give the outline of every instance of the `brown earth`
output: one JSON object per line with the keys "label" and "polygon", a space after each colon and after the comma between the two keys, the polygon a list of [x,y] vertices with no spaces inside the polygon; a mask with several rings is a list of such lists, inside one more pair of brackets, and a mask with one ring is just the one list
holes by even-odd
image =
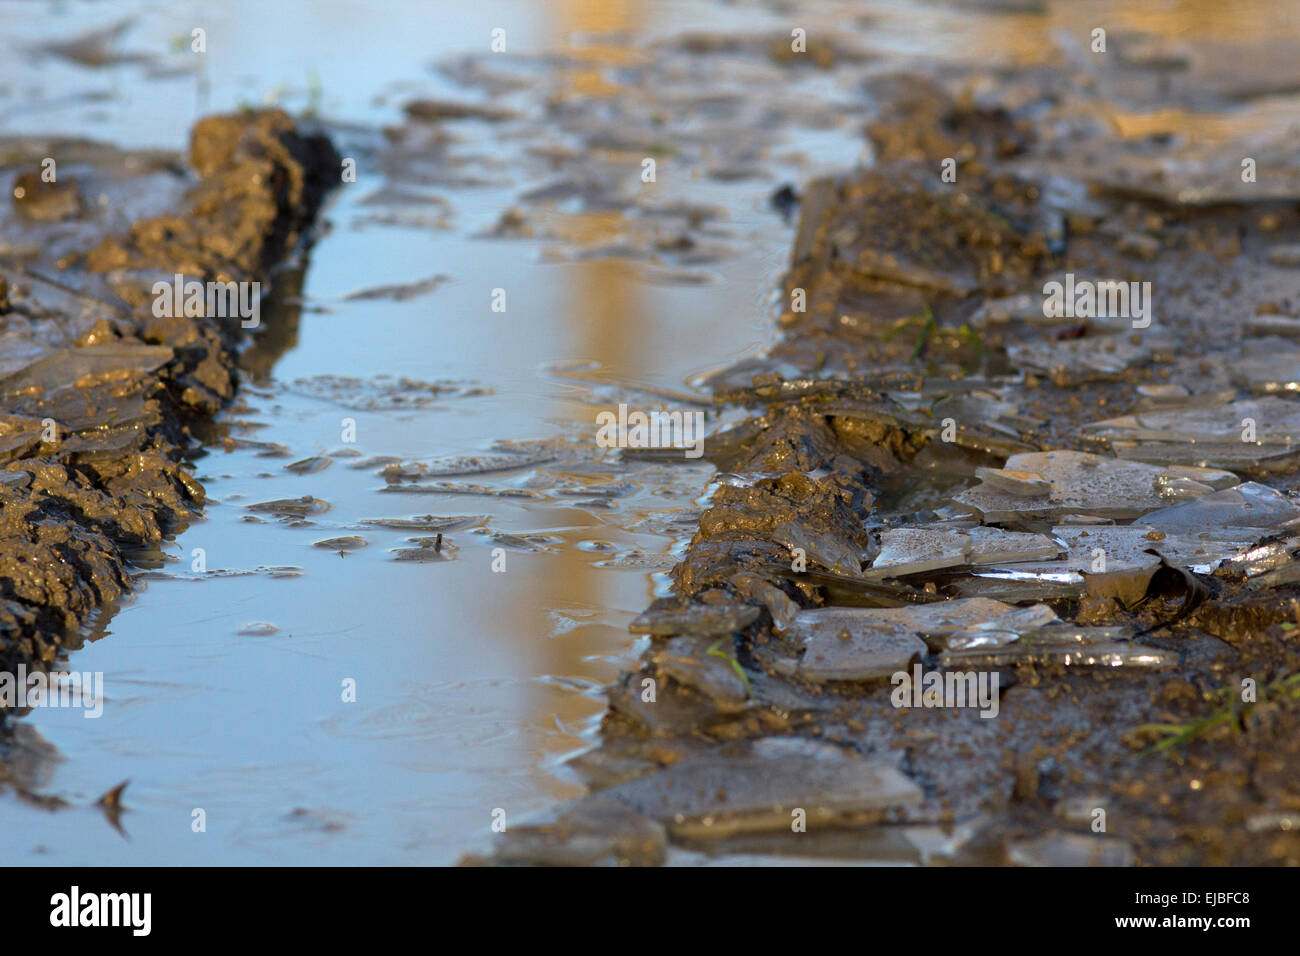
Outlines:
{"label": "brown earth", "polygon": [[[126,562],[156,557],[164,538],[182,529],[204,504],[204,490],[191,476],[188,460],[198,445],[194,434],[235,393],[239,353],[250,340],[239,316],[154,315],[152,285],[181,273],[187,281],[260,282],[263,290],[302,241],[340,164],[327,137],[300,130],[287,113],[275,110],[208,117],[194,126],[186,168],[167,154],[125,153],[81,141],[13,141],[0,144],[0,183],[9,199],[0,210],[0,231],[7,239],[0,265],[0,594],[0,670],[47,668],[80,644],[97,611],[130,589]],[[60,163],[56,182],[45,182],[37,172],[48,155]],[[119,231],[123,214],[135,218],[127,231]]]}
{"label": "brown earth", "polygon": [[[1069,449],[1167,465],[1208,465],[1286,492],[1296,486],[1295,435],[1265,445],[1126,442],[1082,426],[1132,413],[1167,395],[1173,409],[1215,408],[1238,429],[1233,402],[1288,391],[1246,370],[1261,327],[1288,328],[1300,311],[1294,274],[1275,267],[1300,237],[1294,158],[1260,175],[1257,193],[1242,185],[1237,152],[1177,167],[1166,142],[1118,139],[1107,127],[1077,122],[1098,104],[1060,74],[1004,77],[1007,105],[963,95],[960,75],[945,83],[915,76],[886,78],[874,88],[881,107],[866,129],[878,156],[869,172],[808,185],[786,287],[781,340],[770,353],[713,377],[715,401],[750,408],[752,418],[706,442],[706,455],[725,476],[673,576],[675,596],[658,600],[631,627],[653,637],[639,669],[612,687],[598,747],[573,761],[593,793],[501,836],[493,860],[508,863],[660,863],[670,849],[958,863],[1300,864],[1299,710],[1300,604],[1289,573],[1257,581],[1258,567],[1193,571],[1157,530],[1146,535],[1156,556],[1128,577],[1086,574],[1062,589],[989,581],[964,564],[891,578],[868,574],[882,531],[916,526],[1050,533],[1050,510],[1007,518],[955,510],[950,497],[1015,453]],[[974,596],[1048,605],[1068,626],[1125,635],[1113,655],[1036,653],[1022,641],[1002,657],[968,658],[1001,677],[1000,714],[983,720],[974,709],[894,707],[888,679],[811,680],[806,669],[814,647],[797,615],[821,607],[903,608]],[[1084,318],[1043,321],[1043,283],[1067,272],[1090,278],[1151,282],[1161,297],[1150,327]],[[1300,545],[1283,521],[1257,527],[1277,566],[1289,568]],[[942,644],[910,659],[944,671]],[[956,182],[941,178],[942,159],[955,159]],[[1126,526],[1135,515],[1079,519]],[[1256,682],[1258,698],[1241,694],[1243,677]],[[808,832],[791,825],[803,811]],[[1281,415],[1293,405],[1260,406]]]}

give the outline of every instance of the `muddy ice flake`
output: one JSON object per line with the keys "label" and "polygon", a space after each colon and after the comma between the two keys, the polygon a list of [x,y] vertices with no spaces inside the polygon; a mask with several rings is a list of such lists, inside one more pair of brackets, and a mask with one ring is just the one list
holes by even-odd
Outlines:
{"label": "muddy ice flake", "polygon": [[898,576],[958,566],[967,563],[971,540],[962,532],[916,528],[902,528],[883,532],[881,536],[881,548],[867,575],[873,577]]}
{"label": "muddy ice flake", "polygon": [[1247,482],[1191,501],[1182,502],[1149,514],[1143,518],[1143,524],[1169,534],[1179,534],[1198,539],[1253,542],[1273,531],[1280,530],[1300,518],[1300,506],[1280,492],[1258,482]]}
{"label": "muddy ice flake", "polygon": [[480,524],[488,520],[486,515],[437,516],[429,514],[403,518],[397,517],[360,519],[363,525],[401,530],[436,532],[450,532]]}
{"label": "muddy ice flake", "polygon": [[551,550],[548,544],[553,543],[553,539],[541,534],[519,535],[510,533],[493,531],[490,527],[477,529],[472,533],[486,537],[492,545],[523,553],[545,553]]}
{"label": "muddy ice flake", "polygon": [[803,809],[808,826],[834,824],[853,814],[885,811],[921,802],[922,789],[905,774],[889,764],[871,761],[838,747],[795,738],[770,738],[753,741],[749,746],[688,757],[662,771],[609,788],[601,794],[665,824],[673,837],[719,839],[742,833],[790,832],[793,812]]}
{"label": "muddy ice flake", "polygon": [[810,679],[820,681],[854,681],[884,678],[899,670],[903,670],[927,651],[924,641],[903,629],[891,629],[878,626],[872,631],[859,630],[855,633],[842,621],[823,620],[810,627],[811,634],[803,659],[798,667],[799,673]]}
{"label": "muddy ice flake", "polygon": [[343,536],[320,540],[313,543],[314,547],[332,551],[350,551],[368,546],[367,540],[359,536]]}
{"label": "muddy ice flake", "polygon": [[1300,550],[1300,536],[1292,535],[1281,540],[1261,544],[1242,550],[1220,563],[1214,572],[1219,575],[1238,576],[1255,579],[1251,584],[1266,586],[1284,582],[1297,573],[1292,568],[1300,569],[1294,562],[1293,555]]}
{"label": "muddy ice flake", "polygon": [[[1078,639],[1080,631],[1062,627],[1050,627],[1022,636],[1021,640],[1001,646],[978,646],[946,651],[937,656],[940,667],[968,670],[1011,666],[1024,663],[1052,663],[1067,667],[1147,669],[1155,670],[1176,667],[1179,663],[1179,653],[1146,646],[1125,640],[1117,641],[1105,640],[1103,635]],[[1055,640],[1051,639],[1053,631],[1060,631]],[[1093,629],[1101,633],[1111,629],[1104,629]]]}
{"label": "muddy ice flake", "polygon": [[1204,466],[1227,469],[1249,468],[1273,461],[1285,461],[1300,451],[1300,403],[1269,395],[1260,398],[1137,413],[1086,425],[1080,430],[1083,437],[1109,443],[1119,457],[1146,462]]}
{"label": "muddy ice flake", "polygon": [[1060,551],[1060,547],[1043,535],[1005,531],[995,528],[978,527],[967,530],[937,530],[926,528],[901,528],[883,532],[881,536],[881,550],[868,572],[869,576],[898,576],[969,565],[975,566],[1055,557]]}
{"label": "muddy ice flake", "polygon": [[449,279],[446,275],[436,275],[428,278],[407,283],[387,285],[362,289],[350,293],[344,297],[344,301],[364,301],[388,299],[398,302],[405,302],[435,290]]}
{"label": "muddy ice flake", "polygon": [[394,561],[420,563],[437,563],[455,560],[455,552],[459,549],[441,534],[427,537],[417,537],[408,539],[415,547],[391,549]]}
{"label": "muddy ice flake", "polygon": [[284,466],[284,470],[300,475],[314,474],[324,470],[334,463],[331,457],[314,456],[302,459]]}
{"label": "muddy ice flake", "polygon": [[999,469],[984,467],[977,467],[975,473],[982,482],[993,490],[1019,497],[1036,497],[1051,493],[1051,484],[1036,473],[1009,469]]}
{"label": "muddy ice flake", "polygon": [[245,506],[246,510],[259,513],[268,513],[280,518],[295,518],[299,519],[324,513],[329,510],[329,503],[321,499],[310,496],[304,496],[300,498],[272,500]]}
{"label": "muddy ice flake", "polygon": [[1053,517],[1074,513],[1121,519],[1136,518],[1165,504],[1155,482],[1164,471],[1159,467],[1081,452],[1058,450],[1019,454],[1008,459],[1005,469],[1035,473],[1050,484],[1050,494],[1029,497],[1005,492],[987,483],[957,494],[953,501],[978,511],[987,523]]}
{"label": "muddy ice flake", "polygon": [[1010,346],[1007,350],[1008,360],[1017,367],[1047,376],[1059,387],[1063,388],[1092,382],[1116,380],[1130,369],[1142,367],[1152,361],[1153,348],[1144,342],[1135,344],[1127,334],[1086,336],[1076,339],[1043,341]]}
{"label": "muddy ice flake", "polygon": [[778,632],[784,632],[795,620],[800,610],[799,605],[780,589],[753,572],[740,572],[730,577],[729,582],[743,598],[760,602],[766,607]]}
{"label": "muddy ice flake", "polygon": [[[818,681],[852,681],[884,678],[906,668],[928,651],[927,639],[941,645],[944,636],[1016,611],[1011,605],[979,596],[912,607],[879,609],[838,607],[801,611],[791,628],[792,635],[805,643],[805,651],[797,671],[807,678]],[[1033,615],[1029,615],[1021,623],[1024,627]]]}
{"label": "muddy ice flake", "polygon": [[546,453],[528,454],[518,453],[484,453],[480,454],[451,456],[430,461],[388,465],[383,471],[383,477],[391,483],[419,478],[444,478],[514,471],[538,464],[554,460],[556,455]]}
{"label": "muddy ice flake", "polygon": [[714,637],[730,635],[753,623],[758,618],[760,611],[758,607],[736,604],[710,604],[696,603],[679,606],[657,603],[629,623],[629,632],[660,637],[683,635]]}
{"label": "muddy ice flake", "polygon": [[969,625],[939,636],[936,642],[945,649],[960,650],[1006,645],[1018,640],[1026,634],[1059,622],[1057,615],[1046,604],[1037,604],[1026,607],[1009,610],[989,620]]}
{"label": "muddy ice flake", "polygon": [[415,494],[438,494],[461,495],[539,500],[545,497],[542,493],[530,489],[517,487],[495,488],[482,484],[466,482],[437,481],[435,482],[419,482],[407,484],[391,484],[378,490],[382,493]]}
{"label": "muddy ice flake", "polygon": [[666,858],[668,835],[662,824],[603,794],[597,793],[558,805],[526,819],[499,834],[490,861],[467,857],[466,863],[492,862],[532,866],[661,865]]}
{"label": "muddy ice flake", "polygon": [[1135,855],[1130,843],[1114,837],[1053,832],[1032,839],[1015,841],[1007,846],[1007,862],[1019,866],[1046,867],[1068,866],[1077,867],[1126,867],[1134,865]]}
{"label": "muddy ice flake", "polygon": [[23,368],[0,377],[0,396],[24,393],[47,394],[68,387],[90,377],[114,376],[119,378],[132,374],[143,376],[160,368],[172,359],[175,353],[169,346],[116,344],[79,348],[61,349],[43,357]]}
{"label": "muddy ice flake", "polygon": [[1292,347],[1285,347],[1267,354],[1243,355],[1229,360],[1230,375],[1233,385],[1259,395],[1300,392],[1300,352]]}

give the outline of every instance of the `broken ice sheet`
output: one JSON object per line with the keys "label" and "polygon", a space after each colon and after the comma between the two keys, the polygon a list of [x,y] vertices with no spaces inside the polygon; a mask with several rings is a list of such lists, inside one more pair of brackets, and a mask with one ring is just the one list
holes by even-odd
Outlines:
{"label": "broken ice sheet", "polygon": [[1074,451],[1058,450],[1017,454],[1008,459],[1004,470],[1037,474],[1051,485],[1051,493],[1033,497],[1007,493],[987,483],[959,493],[953,501],[977,511],[987,523],[1057,517],[1070,513],[1121,519],[1137,518],[1168,503],[1161,495],[1158,481],[1167,470],[1157,466]]}
{"label": "broken ice sheet", "polygon": [[1049,377],[1055,385],[1063,388],[1085,383],[1118,379],[1128,370],[1148,364],[1153,356],[1153,347],[1142,339],[1136,345],[1128,334],[1113,334],[1062,340],[1041,341],[1009,346],[1007,350],[1008,359],[1014,366]]}
{"label": "broken ice sheet", "polygon": [[1119,838],[1058,832],[1051,832],[1032,839],[1015,841],[1007,847],[1008,862],[1019,866],[1126,867],[1134,864],[1135,855],[1131,845]]}
{"label": "broken ice sheet", "polygon": [[1226,540],[1213,539],[1208,532],[1204,537],[1168,534],[1146,523],[1145,519],[1140,525],[1118,526],[1055,526],[1052,533],[1068,548],[1064,560],[1008,565],[1006,570],[1049,575],[1076,573],[1082,574],[1088,595],[1117,598],[1133,602],[1141,597],[1163,558],[1168,564],[1201,569],[1233,553],[1240,547],[1241,541],[1226,534]]}
{"label": "broken ice sheet", "polygon": [[593,567],[605,569],[656,572],[667,572],[678,563],[678,558],[671,554],[652,554],[636,549],[617,554],[610,558],[594,562]]}
{"label": "broken ice sheet", "polygon": [[667,601],[656,601],[651,607],[631,621],[629,625],[630,632],[660,637],[687,635],[706,637],[718,637],[730,635],[753,623],[759,617],[759,607],[737,604],[707,604],[703,603],[677,604]]}
{"label": "broken ice sheet", "polygon": [[928,641],[942,648],[946,636],[1006,615],[1018,615],[1015,619],[1021,627],[1033,627],[1055,618],[1050,609],[1017,609],[1010,605],[981,597],[977,597],[902,608],[867,608],[833,607],[801,611],[792,625],[791,633],[805,642],[805,651],[797,672],[816,681],[865,680],[887,677],[906,667],[929,651]]}
{"label": "broken ice sheet", "polygon": [[1081,627],[1059,622],[1024,631],[1014,642],[999,645],[987,644],[955,648],[941,652],[936,660],[941,667],[965,669],[994,668],[1030,662],[1061,664],[1068,667],[1118,667],[1156,669],[1176,666],[1179,662],[1178,653],[1131,642],[1129,629],[1118,627]]}
{"label": "broken ice sheet", "polygon": [[1191,501],[1180,502],[1144,516],[1143,523],[1168,535],[1180,535],[1199,540],[1214,540],[1252,543],[1300,518],[1300,506],[1280,492],[1258,482],[1246,482]]}
{"label": "broken ice sheet", "polygon": [[511,487],[503,488],[495,488],[481,484],[465,482],[439,481],[430,483],[390,484],[378,490],[382,493],[417,494],[439,494],[462,495],[540,500],[545,497],[542,493],[526,488]]}
{"label": "broken ice sheet", "polygon": [[370,379],[333,375],[319,375],[293,381],[287,388],[289,392],[331,402],[343,407],[360,411],[387,411],[428,408],[443,400],[491,394],[491,390],[469,383],[452,381],[426,382],[380,374]]}
{"label": "broken ice sheet", "polygon": [[557,543],[558,539],[542,534],[531,534],[521,535],[495,531],[489,528],[477,528],[471,533],[486,537],[492,545],[523,553],[543,553],[552,551],[551,544]]}
{"label": "broken ice sheet", "polygon": [[1197,406],[1137,413],[1084,425],[1080,435],[1113,444],[1118,455],[1139,460],[1197,463],[1228,468],[1248,466],[1280,455],[1289,455],[1300,448],[1300,403],[1272,396],[1217,405]]}
{"label": "broken ice sheet", "polygon": [[970,325],[974,328],[983,330],[993,325],[1005,324],[1013,321],[1045,325],[1056,325],[1069,324],[1075,321],[1071,318],[1045,315],[1044,296],[1039,292],[1030,292],[985,299],[968,320]]}
{"label": "broken ice sheet", "polygon": [[0,377],[0,395],[7,396],[22,394],[47,394],[75,385],[85,385],[85,379],[102,377],[120,380],[153,372],[171,360],[175,354],[170,347],[127,343],[57,350],[22,368]]}
{"label": "broken ice sheet", "polygon": [[[1064,575],[1078,575],[1090,595],[1131,601],[1140,598],[1161,563],[1188,568],[1198,573],[1211,573],[1221,564],[1300,518],[1300,507],[1279,492],[1258,483],[1249,482],[1149,512],[1137,523],[1125,526],[1061,525],[1053,527],[1052,534],[1068,548],[1063,560],[1016,563],[980,576],[981,581],[1014,575],[1022,589],[1014,597],[1051,598]],[[1033,590],[1041,577],[1042,591]],[[998,590],[998,597],[1012,597]]]}
{"label": "broken ice sheet", "polygon": [[300,475],[305,475],[317,473],[326,469],[334,462],[331,458],[322,456],[312,456],[283,466],[284,470]]}
{"label": "broken ice sheet", "polygon": [[1060,621],[1055,614],[1046,604],[1035,604],[1027,607],[1010,610],[991,619],[964,627],[940,637],[938,643],[946,649],[959,650],[1005,645],[1017,640],[1024,634]]}
{"label": "broken ice sheet", "polygon": [[921,801],[921,787],[893,766],[864,759],[852,751],[828,744],[793,737],[761,738],[745,746],[687,757],[664,770],[603,790],[600,795],[619,801],[646,817],[662,821],[675,838],[720,839],[742,833],[789,832],[794,807],[804,809],[808,826],[834,824],[863,813],[878,814]]}
{"label": "broken ice sheet", "polygon": [[638,813],[624,804],[598,793],[561,804],[509,828],[500,834],[493,849],[493,861],[501,863],[539,866],[660,865],[666,857],[667,834],[661,824]]}
{"label": "broken ice sheet", "polygon": [[871,567],[868,576],[899,576],[953,567],[988,565],[1055,557],[1062,549],[1044,535],[1004,531],[996,528],[977,527],[966,530],[938,530],[917,527],[890,530],[881,533],[881,550]]}
{"label": "broken ice sheet", "polygon": [[1292,564],[1294,552],[1300,551],[1300,537],[1292,535],[1276,541],[1267,542],[1243,550],[1222,562],[1215,570],[1215,574],[1239,575],[1252,578],[1268,573]]}
{"label": "broken ice sheet", "polygon": [[984,484],[997,491],[1021,497],[1032,497],[1049,494],[1052,486],[1037,473],[1007,469],[997,469],[985,467],[976,467],[975,474]]}
{"label": "broken ice sheet", "polygon": [[1248,335],[1267,337],[1282,337],[1292,340],[1300,339],[1300,318],[1276,314],[1259,314],[1245,318],[1243,325],[1243,331]]}
{"label": "broken ice sheet", "polygon": [[1249,341],[1240,354],[1228,360],[1228,371],[1233,385],[1259,395],[1300,392],[1300,352],[1293,343],[1269,337]]}
{"label": "broken ice sheet", "polygon": [[329,503],[321,499],[309,495],[291,499],[278,499],[244,506],[247,511],[258,513],[267,513],[282,518],[290,518],[299,519],[322,514],[328,511],[330,507]]}
{"label": "broken ice sheet", "polygon": [[426,279],[405,283],[366,288],[349,293],[344,297],[344,301],[362,301],[378,299],[390,299],[394,301],[403,302],[433,291],[450,278],[444,275],[434,275]]}
{"label": "broken ice sheet", "polygon": [[407,518],[391,517],[367,519],[361,519],[360,524],[399,530],[435,532],[449,532],[480,524],[488,520],[486,515],[470,515],[438,516],[427,514]]}
{"label": "broken ice sheet", "polygon": [[855,577],[860,576],[863,556],[855,548],[852,541],[832,530],[821,531],[810,521],[794,519],[777,526],[771,533],[771,539],[791,550],[801,549],[810,562],[835,573]]}
{"label": "broken ice sheet", "polygon": [[1080,599],[1088,593],[1088,583],[1083,575],[1074,571],[1030,571],[1009,568],[978,571],[969,578],[953,582],[952,588],[963,597],[979,596],[1006,602],[1042,601],[1061,599]]}
{"label": "broken ice sheet", "polygon": [[426,462],[408,462],[387,465],[380,474],[391,484],[423,478],[445,478],[513,471],[555,460],[556,454],[544,450],[535,453],[495,452],[450,456]]}
{"label": "broken ice sheet", "polygon": [[[1194,157],[1182,155],[1118,155],[1103,164],[1090,165],[1084,172],[1087,179],[1100,189],[1177,205],[1207,206],[1219,203],[1256,203],[1293,199],[1300,190],[1300,170],[1295,167],[1294,150],[1283,144],[1283,136],[1272,142],[1253,141],[1245,153],[1241,143],[1220,147],[1218,152]],[[1240,157],[1248,154],[1258,161],[1257,180],[1245,181],[1241,175]]]}
{"label": "broken ice sheet", "polygon": [[416,546],[390,549],[394,561],[418,563],[435,563],[453,560],[458,548],[441,534],[430,537],[414,537],[407,540]]}

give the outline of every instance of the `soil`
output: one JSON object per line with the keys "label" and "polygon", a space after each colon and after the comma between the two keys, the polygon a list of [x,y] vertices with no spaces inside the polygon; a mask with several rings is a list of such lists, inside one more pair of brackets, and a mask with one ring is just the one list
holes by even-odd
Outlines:
{"label": "soil", "polygon": [[[1128,574],[1082,573],[1065,588],[992,580],[958,560],[941,569],[888,577],[869,573],[884,531],[912,527],[1046,533],[1064,522],[1050,504],[995,514],[953,498],[1015,454],[1064,449],[1103,455],[1065,460],[1105,470],[1116,456],[1161,466],[1220,468],[1278,491],[1284,509],[1296,482],[1294,438],[1236,441],[1241,404],[1295,387],[1253,377],[1249,357],[1289,343],[1258,344],[1260,325],[1285,328],[1300,309],[1294,274],[1278,267],[1300,235],[1293,167],[1270,169],[1252,192],[1233,149],[1182,164],[1160,138],[1119,138],[1107,124],[1079,121],[1103,110],[1097,89],[1070,89],[1064,72],[1006,72],[980,97],[956,70],[938,79],[903,74],[874,81],[880,111],[865,127],[878,157],[871,170],[807,185],[785,290],[781,342],[766,355],[713,376],[715,402],[749,409],[749,420],[708,438],[705,455],[723,474],[684,557],[671,571],[675,589],[631,625],[652,641],[639,668],[612,687],[599,745],[574,761],[594,792],[500,838],[494,862],[663,863],[670,850],[901,859],[932,863],[1296,864],[1300,858],[1296,683],[1300,605],[1291,577],[1173,556],[1173,539],[1153,528],[1149,563]],[[1000,712],[990,721],[971,708],[897,708],[888,678],[813,680],[809,659],[822,647],[799,622],[815,608],[902,608],[973,596],[1046,603],[1067,626],[1124,638],[1119,651],[945,655],[942,643],[900,653],[894,669],[956,670],[965,659],[1000,677]],[[1045,316],[1046,282],[1064,276],[1148,282],[1157,292],[1154,320]],[[1128,441],[1089,423],[1139,415],[1163,394],[1184,414],[1211,407],[1232,440],[1187,442],[1159,433]],[[1122,513],[1099,473],[1082,479],[1080,528],[1141,525],[1153,505]],[[1283,519],[1258,525],[1258,543],[1285,567],[1300,545]],[[840,633],[851,659],[866,635]],[[1260,428],[1291,408],[1266,405]],[[1216,535],[1209,518],[1194,529],[1200,541]]]}
{"label": "soil", "polygon": [[[190,457],[199,445],[195,434],[235,393],[239,355],[251,339],[238,317],[155,316],[153,284],[179,275],[202,282],[260,282],[263,290],[303,240],[340,164],[327,137],[302,130],[286,112],[271,110],[207,117],[193,128],[186,169],[176,157],[152,153],[125,153],[92,144],[58,143],[61,169],[52,183],[31,172],[52,149],[50,142],[6,141],[1,147],[6,202],[0,216],[6,251],[0,266],[0,336],[6,344],[0,390],[0,667],[8,673],[46,668],[79,645],[96,613],[130,589],[127,561],[143,561],[192,520],[204,503],[204,489],[191,475]],[[137,215],[127,230],[114,229],[123,214]]]}

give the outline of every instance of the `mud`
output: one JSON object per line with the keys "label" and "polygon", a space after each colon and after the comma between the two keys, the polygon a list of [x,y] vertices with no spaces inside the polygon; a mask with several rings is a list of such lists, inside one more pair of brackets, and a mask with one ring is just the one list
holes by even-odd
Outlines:
{"label": "mud", "polygon": [[[98,610],[117,601],[131,588],[130,569],[193,520],[205,503],[204,489],[192,475],[200,428],[235,394],[239,357],[251,339],[238,317],[155,314],[152,286],[177,274],[204,282],[258,282],[269,291],[278,268],[298,250],[339,167],[338,157],[327,137],[301,129],[285,112],[275,110],[208,117],[194,127],[186,159],[157,153],[129,153],[85,143],[8,140],[1,144],[0,190],[6,198],[0,209],[0,339],[5,345],[0,400],[0,670],[57,668],[67,652],[80,646]],[[60,157],[56,182],[32,175],[48,154]],[[20,772],[5,770],[13,783],[28,790]],[[82,44],[71,44],[59,54],[81,56]]]}
{"label": "mud", "polygon": [[[1294,857],[1293,653],[1296,533],[1289,527],[1298,382],[1294,147],[1274,131],[1295,113],[1294,37],[1262,6],[1154,12],[964,1],[834,9],[809,29],[808,56],[791,56],[783,4],[687,10],[671,25],[638,3],[587,11],[556,52],[511,35],[511,54],[467,54],[414,81],[430,54],[458,43],[435,10],[426,29],[381,44],[382,80],[363,73],[373,16],[325,73],[334,140],[360,164],[311,275],[290,255],[255,336],[221,325],[247,386],[226,403],[227,358],[206,366],[128,345],[97,367],[74,363],[83,309],[117,321],[134,300],[112,282],[172,275],[180,259],[243,255],[218,229],[176,229],[155,265],[143,265],[122,225],[183,211],[193,181],[175,156],[68,142],[17,144],[1,252],[41,275],[0,274],[51,307],[5,325],[0,371],[21,392],[64,370],[129,391],[184,366],[157,408],[96,391],[68,431],[89,463],[122,457],[108,442],[164,433],[181,466],[206,442],[207,521],[161,551],[121,517],[125,567],[156,586],[115,620],[118,638],[80,653],[110,671],[121,708],[98,749],[66,724],[14,721],[0,772],[35,807],[87,802],[126,776],[131,842],[81,847],[100,830],[19,807],[14,826],[31,853],[103,861],[175,862],[174,820],[214,800],[243,812],[193,851],[214,862],[423,862],[475,845],[499,806],[511,815],[495,859],[512,863],[856,861],[1114,865],[1161,862],[1290,862]],[[139,81],[186,59],[132,67],[141,38],[111,26],[41,54],[111,72],[116,95],[23,87],[6,112],[134,143],[178,86]],[[668,449],[607,452],[592,444],[591,414],[625,402],[708,410],[707,464],[689,465]],[[1044,282],[1076,278],[1153,281],[1151,322],[1043,313]],[[916,669],[998,675],[997,710],[894,707],[890,674]],[[365,692],[345,709],[283,690],[285,654],[298,686],[335,688],[343,661]],[[250,95],[258,54],[230,50],[246,67],[192,78],[226,103]],[[771,303],[780,302],[778,347],[705,379],[700,371],[772,340]],[[286,72],[316,40],[289,21],[277,35]],[[783,226],[799,221],[784,288],[771,288]],[[481,295],[509,276],[511,316],[484,315]],[[1111,56],[1075,49],[1097,17],[1110,27]],[[32,457],[33,416],[0,433],[19,456]],[[32,173],[40,156],[59,155],[62,184],[52,190]],[[576,794],[575,774],[592,792],[524,825],[525,811]],[[108,614],[90,614],[62,646],[99,637]],[[365,448],[339,448],[341,414],[358,419]],[[208,547],[221,569],[189,570],[192,546]],[[80,257],[116,234],[99,275]],[[1262,704],[1240,702],[1240,677],[1256,679]],[[22,469],[0,478],[23,486],[49,477]],[[645,157],[659,158],[658,186],[639,177]],[[1259,160],[1257,181],[1240,180],[1241,156]],[[486,32],[470,17],[465,51]]]}
{"label": "mud", "polygon": [[[1148,58],[1133,53],[1103,81],[1081,83],[1066,70],[1034,68],[873,77],[872,168],[805,186],[775,348],[710,378],[715,404],[750,416],[709,435],[704,454],[719,470],[710,502],[664,596],[630,625],[651,640],[640,667],[612,686],[598,745],[572,762],[593,792],[501,837],[493,856],[466,862],[658,864],[690,852],[1031,865],[1298,864],[1300,839],[1285,823],[1296,808],[1300,599],[1291,569],[1297,553],[1295,362],[1285,341],[1300,310],[1291,251],[1300,235],[1296,156],[1280,141],[1252,141],[1260,189],[1240,178],[1241,143],[1191,147],[1165,136],[1122,136],[1105,115],[1164,104]],[[966,708],[895,707],[889,675],[917,664],[929,670],[982,669],[1001,678],[996,720]],[[1046,315],[1046,283],[1066,277],[1150,282],[1158,296],[1150,317]],[[1217,104],[1233,95],[1218,72],[1198,68],[1182,75],[1172,98],[1180,106]],[[956,182],[940,178],[943,159],[955,159]],[[1247,677],[1259,696],[1242,699]]]}

